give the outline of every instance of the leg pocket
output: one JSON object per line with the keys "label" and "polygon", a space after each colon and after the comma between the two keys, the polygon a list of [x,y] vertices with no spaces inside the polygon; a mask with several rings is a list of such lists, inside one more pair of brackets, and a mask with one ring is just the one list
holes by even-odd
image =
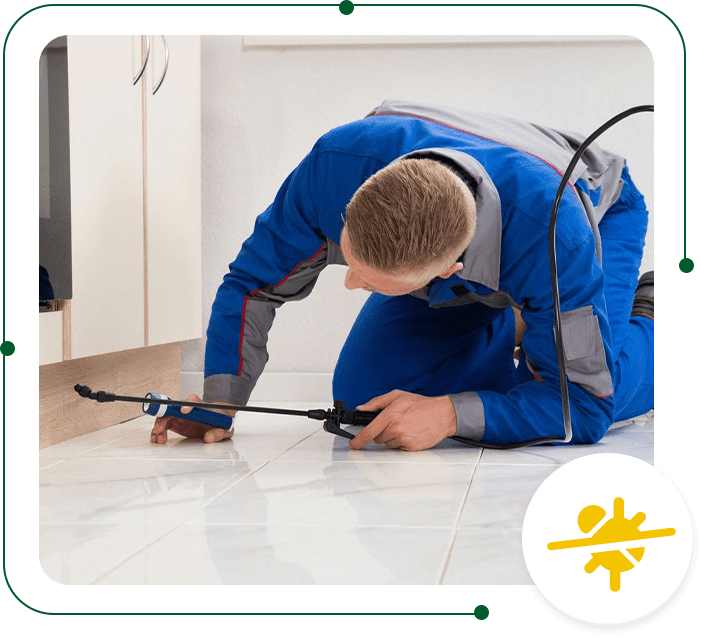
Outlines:
{"label": "leg pocket", "polygon": [[562,333],[565,357],[565,365],[568,379],[572,382],[579,385],[595,396],[602,398],[610,396],[613,392],[612,378],[606,361],[606,357],[600,330],[598,317],[593,314],[593,307],[589,305],[562,313],[561,318]]}

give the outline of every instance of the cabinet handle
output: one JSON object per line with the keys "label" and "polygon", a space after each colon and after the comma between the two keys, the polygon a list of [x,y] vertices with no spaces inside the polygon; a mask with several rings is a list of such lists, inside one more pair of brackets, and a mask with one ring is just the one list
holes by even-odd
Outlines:
{"label": "cabinet handle", "polygon": [[140,70],[133,80],[133,85],[136,85],[142,76],[144,72],[149,58],[150,52],[150,36],[146,35],[146,45],[147,47],[145,59],[143,60],[143,64]]}
{"label": "cabinet handle", "polygon": [[161,35],[163,41],[165,53],[165,61],[162,74],[157,84],[153,89],[152,95],[155,95],[157,91],[158,91],[164,80],[167,72],[169,59],[169,50],[165,36]]}

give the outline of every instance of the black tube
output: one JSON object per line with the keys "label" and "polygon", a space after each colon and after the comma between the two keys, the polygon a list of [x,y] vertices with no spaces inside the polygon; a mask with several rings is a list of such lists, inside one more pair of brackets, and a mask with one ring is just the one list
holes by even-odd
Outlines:
{"label": "black tube", "polygon": [[601,134],[620,121],[631,115],[641,112],[654,112],[654,105],[641,105],[623,111],[609,120],[585,139],[575,153],[563,175],[552,206],[549,224],[549,253],[554,317],[554,325],[559,375],[559,380],[564,424],[566,436],[561,440],[570,441],[572,434],[569,396],[567,381],[561,322],[560,302],[556,256],[556,219],[563,194],[576,165],[586,150]]}
{"label": "black tube", "polygon": [[115,401],[124,402],[149,403],[179,406],[197,407],[203,409],[210,409],[227,410],[284,415],[303,416],[318,420],[323,420],[327,413],[323,410],[315,410],[307,411],[233,405],[224,405],[200,402],[138,397],[116,395],[112,393],[102,391],[94,392],[87,386],[77,384],[74,388],[80,396],[101,402],[111,402]]}
{"label": "black tube", "polygon": [[[604,132],[617,123],[631,115],[641,112],[654,112],[654,105],[641,105],[626,110],[611,118],[585,139],[574,154],[562,177],[551,210],[549,225],[549,255],[554,315],[554,329],[565,437],[551,436],[533,439],[516,443],[499,444],[476,441],[456,435],[449,438],[466,445],[491,449],[509,449],[520,448],[548,442],[570,442],[572,434],[570,408],[562,335],[560,303],[556,257],[556,221],[562,197],[576,164],[589,146]],[[168,399],[148,399],[115,395],[107,392],[92,392],[88,386],[76,385],[75,389],[81,396],[102,402],[117,401],[164,404],[178,406],[189,406],[207,409],[218,409],[299,416],[320,420],[326,420],[331,413],[321,409],[306,411],[227,405],[220,405],[197,402],[179,401]],[[364,426],[373,418],[369,416],[368,422],[355,422]]]}
{"label": "black tube", "polygon": [[522,442],[505,444],[487,443],[472,440],[459,436],[453,436],[450,438],[467,445],[491,449],[511,449],[525,447],[548,442],[567,442],[571,440],[572,432],[570,408],[562,334],[559,290],[556,257],[556,223],[557,215],[563,194],[576,165],[586,150],[601,134],[620,121],[631,115],[642,112],[654,112],[654,105],[641,105],[626,110],[613,117],[601,126],[584,140],[573,156],[564,173],[558,188],[551,210],[549,225],[549,255],[554,315],[554,324],[556,351],[558,364],[559,379],[565,434],[564,438],[556,436],[543,437]]}

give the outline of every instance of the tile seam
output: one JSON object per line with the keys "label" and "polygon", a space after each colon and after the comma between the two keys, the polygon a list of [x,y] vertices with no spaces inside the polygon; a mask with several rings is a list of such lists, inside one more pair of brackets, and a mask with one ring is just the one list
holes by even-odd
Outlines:
{"label": "tile seam", "polygon": [[453,527],[453,531],[446,556],[441,571],[437,584],[442,585],[452,556],[461,518],[467,502],[475,477],[478,468],[485,450],[481,449],[477,461],[473,468],[464,497]]}

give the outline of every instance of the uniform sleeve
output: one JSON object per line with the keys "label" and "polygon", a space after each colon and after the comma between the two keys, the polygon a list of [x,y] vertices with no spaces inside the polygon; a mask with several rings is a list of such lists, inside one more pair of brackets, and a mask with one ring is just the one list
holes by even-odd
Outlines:
{"label": "uniform sleeve", "polygon": [[[534,379],[518,385],[506,394],[488,391],[468,392],[452,396],[458,419],[458,435],[490,443],[509,444],[552,436],[565,438],[554,330],[554,317],[547,240],[542,239],[527,251],[517,267],[527,275],[522,281],[522,317],[527,327],[522,346],[522,355]],[[594,235],[590,230],[578,246],[568,249],[558,241],[557,261],[562,325],[573,435],[571,443],[594,443],[605,434],[613,419],[613,393],[611,339],[604,297],[604,276],[596,252]]]}
{"label": "uniform sleeve", "polygon": [[312,193],[323,193],[326,172],[317,170],[314,149],[285,180],[271,205],[257,218],[252,235],[244,242],[239,254],[231,264],[216,294],[207,331],[204,395],[206,401],[224,401],[245,405],[268,359],[267,347],[268,333],[272,325],[276,310],[284,301],[302,299],[310,293],[327,260],[327,244],[319,225],[319,216]]}

